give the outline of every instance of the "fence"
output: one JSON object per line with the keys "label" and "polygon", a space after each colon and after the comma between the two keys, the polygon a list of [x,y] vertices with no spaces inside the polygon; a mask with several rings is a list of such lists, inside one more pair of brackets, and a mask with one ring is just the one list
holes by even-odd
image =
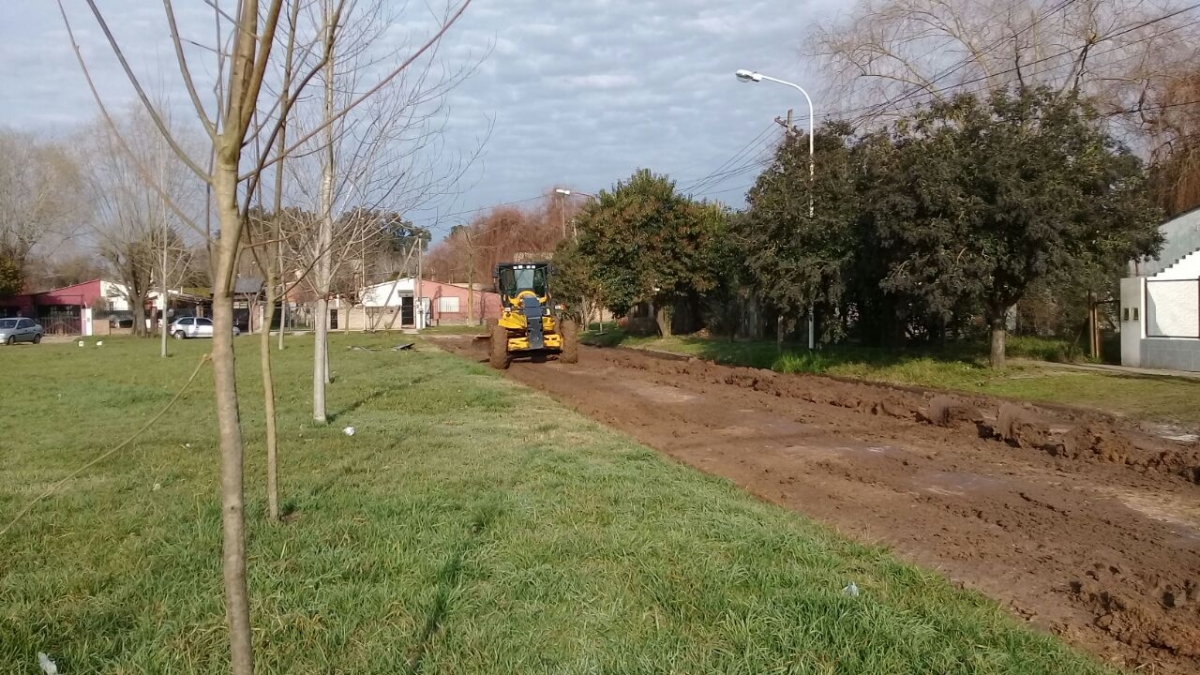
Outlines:
{"label": "fence", "polygon": [[73,306],[40,307],[39,315],[37,320],[42,327],[45,334],[54,335],[82,335],[82,318],[79,307]]}
{"label": "fence", "polygon": [[1200,280],[1160,280],[1148,279],[1146,283],[1146,329],[1148,337],[1165,338],[1200,338]]}

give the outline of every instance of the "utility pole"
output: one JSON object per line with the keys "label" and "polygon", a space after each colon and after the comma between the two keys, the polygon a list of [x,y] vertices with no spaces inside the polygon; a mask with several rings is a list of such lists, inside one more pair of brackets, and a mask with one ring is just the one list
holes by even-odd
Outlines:
{"label": "utility pole", "polygon": [[560,191],[556,190],[556,195],[558,193],[560,210],[560,216],[562,236],[565,240],[566,236],[565,201],[567,195]]}
{"label": "utility pole", "polygon": [[787,109],[786,118],[775,117],[775,122],[780,125],[785,129],[785,133],[790,136],[794,131],[792,120],[793,120],[793,109]]}
{"label": "utility pole", "polygon": [[[785,129],[785,143],[794,132],[793,119],[794,110],[789,108],[785,118],[776,117],[775,121]],[[810,303],[807,323],[808,333],[808,347],[810,351],[815,348],[815,341],[814,308]],[[812,187],[813,170],[811,144],[813,140],[810,136],[810,181],[809,212],[810,218],[814,214]],[[781,324],[777,340],[781,348],[783,337],[783,329]]]}

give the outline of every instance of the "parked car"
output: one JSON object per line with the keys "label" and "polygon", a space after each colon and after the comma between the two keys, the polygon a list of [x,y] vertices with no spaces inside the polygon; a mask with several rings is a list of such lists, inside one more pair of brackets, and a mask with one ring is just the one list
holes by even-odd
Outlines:
{"label": "parked car", "polygon": [[110,328],[119,329],[133,328],[134,324],[134,318],[132,314],[116,314],[110,316],[109,318]]}
{"label": "parked car", "polygon": [[[177,339],[200,338],[212,338],[214,330],[212,320],[207,318],[191,317],[178,317],[170,326],[169,333]],[[235,337],[241,333],[235,325],[232,330]]]}
{"label": "parked car", "polygon": [[0,344],[12,345],[18,342],[30,342],[36,344],[41,341],[43,334],[43,327],[28,318],[5,318],[0,320]]}

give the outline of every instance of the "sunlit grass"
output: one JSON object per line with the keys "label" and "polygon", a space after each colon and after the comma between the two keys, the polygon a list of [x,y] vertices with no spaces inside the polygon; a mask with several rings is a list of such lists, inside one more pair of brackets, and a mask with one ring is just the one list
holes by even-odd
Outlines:
{"label": "sunlit grass", "polygon": [[[880,549],[848,543],[805,519],[747,496],[728,483],[676,464],[477,365],[420,344],[415,352],[391,351],[396,336],[333,336],[331,402],[335,423],[320,428],[309,421],[311,337],[294,337],[277,361],[280,410],[282,493],[289,523],[266,523],[256,339],[239,339],[239,381],[247,439],[250,575],[257,663],[262,673],[962,673],[1094,673],[1102,670],[1050,638],[1018,626],[992,603],[897,561]],[[50,653],[63,673],[227,673],[221,582],[216,436],[207,371],[157,429],[73,481],[0,539],[0,671],[37,674],[36,652]],[[0,420],[0,522],[5,523],[29,498],[130,433],[168,401],[208,344],[172,341],[173,358],[161,360],[151,342],[111,339],[103,346],[46,345],[0,350],[0,370],[11,384]],[[840,591],[851,580],[863,591],[856,599]]]}

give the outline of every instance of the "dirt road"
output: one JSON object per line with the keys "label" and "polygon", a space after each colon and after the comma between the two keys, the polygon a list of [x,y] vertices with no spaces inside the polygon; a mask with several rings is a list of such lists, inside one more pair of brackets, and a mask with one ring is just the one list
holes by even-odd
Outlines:
{"label": "dirt road", "polygon": [[[514,362],[507,376],[542,391],[662,452],[712,474],[727,477],[754,494],[809,515],[858,540],[886,545],[902,556],[1000,600],[1017,615],[1117,664],[1155,673],[1200,673],[1200,447],[1146,435],[1118,421],[1090,413],[1048,410],[985,399],[956,399],[924,392],[660,358],[630,350],[585,349],[578,365]],[[440,343],[469,358],[483,359],[481,348],[464,338]]]}

